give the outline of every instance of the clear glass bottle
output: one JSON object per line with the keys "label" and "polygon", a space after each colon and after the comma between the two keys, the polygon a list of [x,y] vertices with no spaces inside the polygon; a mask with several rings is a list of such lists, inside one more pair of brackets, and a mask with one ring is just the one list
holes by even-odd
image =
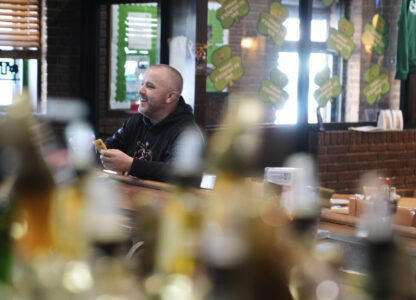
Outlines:
{"label": "clear glass bottle", "polygon": [[126,240],[110,242],[112,241],[94,243],[94,255],[91,261],[91,267],[94,284],[92,294],[90,299],[109,299],[132,300],[146,300],[147,298],[142,287],[141,282],[136,274],[129,266],[130,262],[125,258],[129,248]]}
{"label": "clear glass bottle", "polygon": [[53,251],[54,243],[51,219],[52,204],[54,192],[56,186],[50,169],[42,156],[39,145],[41,142],[40,135],[36,130],[36,122],[31,115],[30,104],[27,97],[23,96],[16,99],[14,105],[10,107],[7,116],[6,126],[8,143],[12,146],[18,158],[18,166],[17,175],[14,187],[12,205],[15,205],[15,211],[13,229],[12,233],[15,239],[15,250],[17,255],[24,260],[29,260],[37,256],[47,256]]}
{"label": "clear glass bottle", "polygon": [[[0,252],[0,295],[7,287],[11,285],[12,281],[12,263],[13,255],[12,250],[13,248],[11,234],[11,229],[13,218],[13,212],[11,204],[11,192],[15,177],[10,175],[2,177],[6,174],[0,173],[0,245],[1,243]],[[5,157],[1,155],[1,151],[0,150],[0,159]]]}
{"label": "clear glass bottle", "polygon": [[[154,271],[145,282],[151,282],[154,278],[158,278],[163,282],[158,291],[147,290],[149,294],[158,294],[162,297],[173,299],[180,297],[191,299],[201,299],[201,289],[197,288],[201,272],[200,245],[201,221],[205,203],[203,195],[196,190],[201,181],[201,170],[203,150],[203,139],[200,132],[195,129],[188,128],[180,136],[177,143],[170,173],[171,179],[174,185],[161,206],[156,244]],[[179,285],[186,285],[181,296],[173,294]],[[144,243],[146,249],[146,239]]]}
{"label": "clear glass bottle", "polygon": [[411,267],[411,259],[407,249],[402,242],[395,234],[392,227],[392,204],[390,200],[390,191],[386,188],[386,184],[377,187],[378,193],[373,195],[363,217],[366,219],[362,221],[367,230],[365,259],[366,257],[366,268],[365,291],[369,299],[415,299],[416,295],[415,274]]}
{"label": "clear glass bottle", "polygon": [[59,255],[68,259],[87,259],[89,248],[89,242],[87,237],[86,216],[88,199],[86,193],[93,180],[91,174],[94,162],[94,151],[91,142],[93,140],[92,127],[83,119],[82,116],[74,116],[65,129],[65,137],[68,142],[67,154],[68,166],[72,170],[71,175],[59,183],[54,209],[54,222],[56,234],[57,252]]}
{"label": "clear glass bottle", "polygon": [[290,256],[283,245],[279,243],[277,233],[276,204],[262,200],[261,183],[250,178],[259,176],[259,165],[257,164],[262,143],[262,133],[257,123],[262,117],[262,104],[254,99],[241,98],[234,100],[223,123],[225,128],[212,136],[208,148],[206,167],[209,172],[216,175],[214,190],[209,194],[208,205],[203,217],[202,246],[202,256],[210,286],[205,299],[291,299],[288,287],[288,270],[291,263]]}

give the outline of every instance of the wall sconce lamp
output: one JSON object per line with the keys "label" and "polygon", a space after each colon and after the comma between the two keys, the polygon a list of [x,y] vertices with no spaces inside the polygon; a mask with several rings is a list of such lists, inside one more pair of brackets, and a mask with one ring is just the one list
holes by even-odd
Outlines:
{"label": "wall sconce lamp", "polygon": [[244,37],[243,39],[242,37],[240,44],[242,49],[248,49],[253,51],[257,50],[257,40],[255,38],[251,37]]}

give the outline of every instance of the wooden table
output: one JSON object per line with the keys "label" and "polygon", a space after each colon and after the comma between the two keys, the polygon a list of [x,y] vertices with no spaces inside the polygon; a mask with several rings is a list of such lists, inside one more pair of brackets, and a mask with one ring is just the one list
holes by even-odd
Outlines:
{"label": "wooden table", "polygon": [[[120,209],[133,211],[137,209],[137,205],[146,198],[150,198],[163,201],[166,197],[178,187],[172,184],[156,181],[139,179],[131,176],[126,176],[113,174],[109,174],[104,172],[97,172],[97,176],[101,178],[106,178],[116,182],[116,187],[121,196],[119,205]],[[194,188],[192,191],[202,197],[206,196],[211,192],[210,190]]]}
{"label": "wooden table", "polygon": [[[320,229],[337,233],[352,237],[357,236],[357,226],[359,225],[360,219],[363,213],[363,200],[358,200],[356,196],[351,194],[334,194],[333,198],[344,199],[348,199],[350,202],[347,213],[329,209],[323,209],[320,216]],[[396,235],[404,239],[409,246],[416,249],[416,227],[414,226],[416,223],[416,198],[406,197],[400,197],[398,200],[397,211],[393,216],[393,229]]]}
{"label": "wooden table", "polygon": [[[339,244],[341,249],[344,251],[344,257],[343,268],[357,272],[364,272],[366,268],[366,260],[365,256],[366,252],[366,236],[360,236],[358,226],[360,221],[359,217],[332,212],[329,210],[323,210],[320,215],[320,220],[318,228],[318,241],[326,241]],[[399,225],[393,224],[392,227],[396,237],[405,248],[405,251],[411,255],[413,260],[416,260],[416,227]]]}

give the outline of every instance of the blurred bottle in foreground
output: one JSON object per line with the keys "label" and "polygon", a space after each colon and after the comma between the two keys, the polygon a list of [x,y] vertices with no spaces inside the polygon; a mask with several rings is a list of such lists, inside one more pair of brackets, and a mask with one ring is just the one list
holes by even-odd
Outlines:
{"label": "blurred bottle in foreground", "polygon": [[319,198],[316,178],[315,165],[313,159],[309,155],[302,153],[298,153],[289,157],[286,162],[286,167],[291,168],[293,177],[292,184],[284,202],[282,202],[286,212],[291,219],[287,226],[280,231],[280,236],[283,241],[291,251],[294,259],[294,263],[290,270],[290,274],[289,285],[291,293],[294,299],[304,300],[343,299],[341,284],[341,278],[338,270],[341,259],[336,253],[340,250],[330,243],[317,244],[317,232],[319,220],[320,208]]}
{"label": "blurred bottle in foreground", "polygon": [[261,183],[251,180],[251,176],[257,176],[257,160],[261,154],[259,150],[262,143],[262,132],[258,124],[262,117],[263,112],[261,102],[254,100],[241,98],[230,104],[229,111],[223,122],[224,128],[212,136],[208,149],[206,164],[206,169],[211,173],[216,175],[214,190],[209,195],[209,205],[204,212],[202,238],[202,257],[210,283],[210,288],[205,299],[292,299],[288,289],[288,271],[291,264],[290,256],[283,245],[277,241],[277,225],[279,216],[274,206],[262,201],[261,196]]}
{"label": "blurred bottle in foreground", "polygon": [[146,299],[138,276],[135,271],[136,266],[132,260],[127,258],[129,250],[132,245],[131,231],[128,225],[129,221],[125,214],[120,207],[121,197],[121,193],[116,182],[112,181],[107,178],[95,178],[87,187],[85,196],[88,201],[85,205],[86,215],[85,217],[87,221],[85,227],[86,234],[91,250],[91,256],[89,260],[89,266],[93,280],[92,299]]}
{"label": "blurred bottle in foreground", "polygon": [[51,219],[52,201],[55,189],[55,183],[50,170],[43,158],[41,154],[39,145],[41,141],[39,132],[36,131],[36,124],[31,114],[31,107],[27,95],[23,94],[23,96],[16,98],[14,103],[9,109],[6,116],[7,120],[5,126],[5,138],[7,142],[14,150],[18,158],[18,168],[16,181],[14,187],[12,205],[15,210],[15,220],[13,226],[12,234],[15,239],[15,250],[17,255],[24,260],[29,260],[39,256],[45,256],[50,254],[53,249],[54,243],[51,224]]}
{"label": "blurred bottle in foreground", "polygon": [[385,181],[373,179],[374,192],[370,195],[368,201],[365,201],[364,213],[361,218],[361,224],[365,230],[366,252],[365,256],[366,260],[365,289],[368,299],[400,299],[404,300],[416,299],[416,295],[415,274],[412,268],[411,259],[407,249],[404,244],[394,233],[391,222],[395,207],[391,200],[391,192]]}
{"label": "blurred bottle in foreground", "polygon": [[[126,258],[130,245],[130,230],[125,224],[127,218],[120,208],[121,194],[116,183],[109,179],[94,173],[95,156],[92,142],[94,138],[92,127],[85,119],[87,111],[83,104],[78,102],[68,103],[62,101],[56,104],[66,106],[68,123],[65,129],[65,139],[68,144],[68,151],[69,163],[74,171],[73,176],[60,183],[56,204],[56,226],[58,235],[57,244],[57,254],[64,259],[68,270],[63,275],[68,281],[64,282],[63,287],[66,291],[81,298],[90,299],[143,299],[139,280],[135,275],[132,268]],[[68,111],[72,112],[73,116],[68,118]],[[84,281],[76,281],[77,278],[84,278]]]}
{"label": "blurred bottle in foreground", "polygon": [[[158,218],[158,230],[155,248],[155,259],[153,272],[145,280],[148,294],[152,296],[158,295],[164,299],[201,299],[204,289],[201,285],[201,277],[200,242],[201,220],[206,202],[202,193],[195,188],[201,181],[202,161],[204,146],[200,131],[189,127],[179,136],[175,151],[175,158],[171,164],[171,180],[174,184],[164,200]],[[153,248],[150,240],[144,239],[144,251],[148,251],[148,247]],[[157,289],[153,283],[160,280],[160,285]]]}
{"label": "blurred bottle in foreground", "polygon": [[[13,245],[11,235],[11,230],[13,219],[11,203],[11,195],[16,177],[13,173],[13,168],[5,162],[12,162],[11,157],[11,153],[5,149],[5,145],[0,144],[0,246],[0,296],[6,297],[6,294],[11,292],[12,276],[12,264],[13,252],[12,254]],[[2,123],[0,123],[0,132],[4,132],[3,130]],[[4,139],[0,139],[0,140],[4,141]]]}
{"label": "blurred bottle in foreground", "polygon": [[[94,139],[92,126],[83,119],[87,112],[85,106],[81,103],[76,101],[54,100],[49,106],[50,113],[62,111],[66,112],[65,116],[61,116],[60,120],[66,121],[64,136],[67,143],[67,162],[70,169],[64,179],[59,182],[59,188],[56,194],[56,199],[54,209],[54,214],[57,248],[57,254],[66,258],[79,259],[87,259],[90,247],[87,235],[86,219],[88,199],[86,193],[87,190],[92,183],[92,175],[94,160],[95,162],[93,147],[91,141]],[[56,114],[53,116],[58,119],[59,115]]]}
{"label": "blurred bottle in foreground", "polygon": [[[2,145],[8,154],[6,162],[15,169],[16,175],[8,176],[6,180],[2,182],[3,198],[8,216],[7,221],[11,238],[3,246],[12,250],[8,255],[8,261],[11,271],[8,275],[13,292],[22,297],[27,297],[36,291],[40,297],[46,296],[43,291],[36,283],[35,266],[47,262],[55,249],[55,242],[53,234],[52,215],[53,198],[56,189],[56,185],[51,171],[43,156],[41,148],[45,141],[45,136],[41,129],[43,125],[41,120],[32,116],[32,111],[27,92],[14,99],[13,105],[8,108],[0,135]],[[7,187],[12,181],[11,188]]]}

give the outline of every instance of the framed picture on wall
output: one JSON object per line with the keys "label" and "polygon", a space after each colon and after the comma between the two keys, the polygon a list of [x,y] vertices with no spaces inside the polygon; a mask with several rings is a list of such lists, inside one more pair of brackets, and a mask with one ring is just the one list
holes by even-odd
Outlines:
{"label": "framed picture on wall", "polygon": [[109,85],[109,110],[125,110],[130,108],[130,101],[138,99],[138,93],[143,75],[147,68],[157,63],[158,51],[158,29],[159,25],[158,16],[158,3],[127,4],[111,5],[111,24]]}

